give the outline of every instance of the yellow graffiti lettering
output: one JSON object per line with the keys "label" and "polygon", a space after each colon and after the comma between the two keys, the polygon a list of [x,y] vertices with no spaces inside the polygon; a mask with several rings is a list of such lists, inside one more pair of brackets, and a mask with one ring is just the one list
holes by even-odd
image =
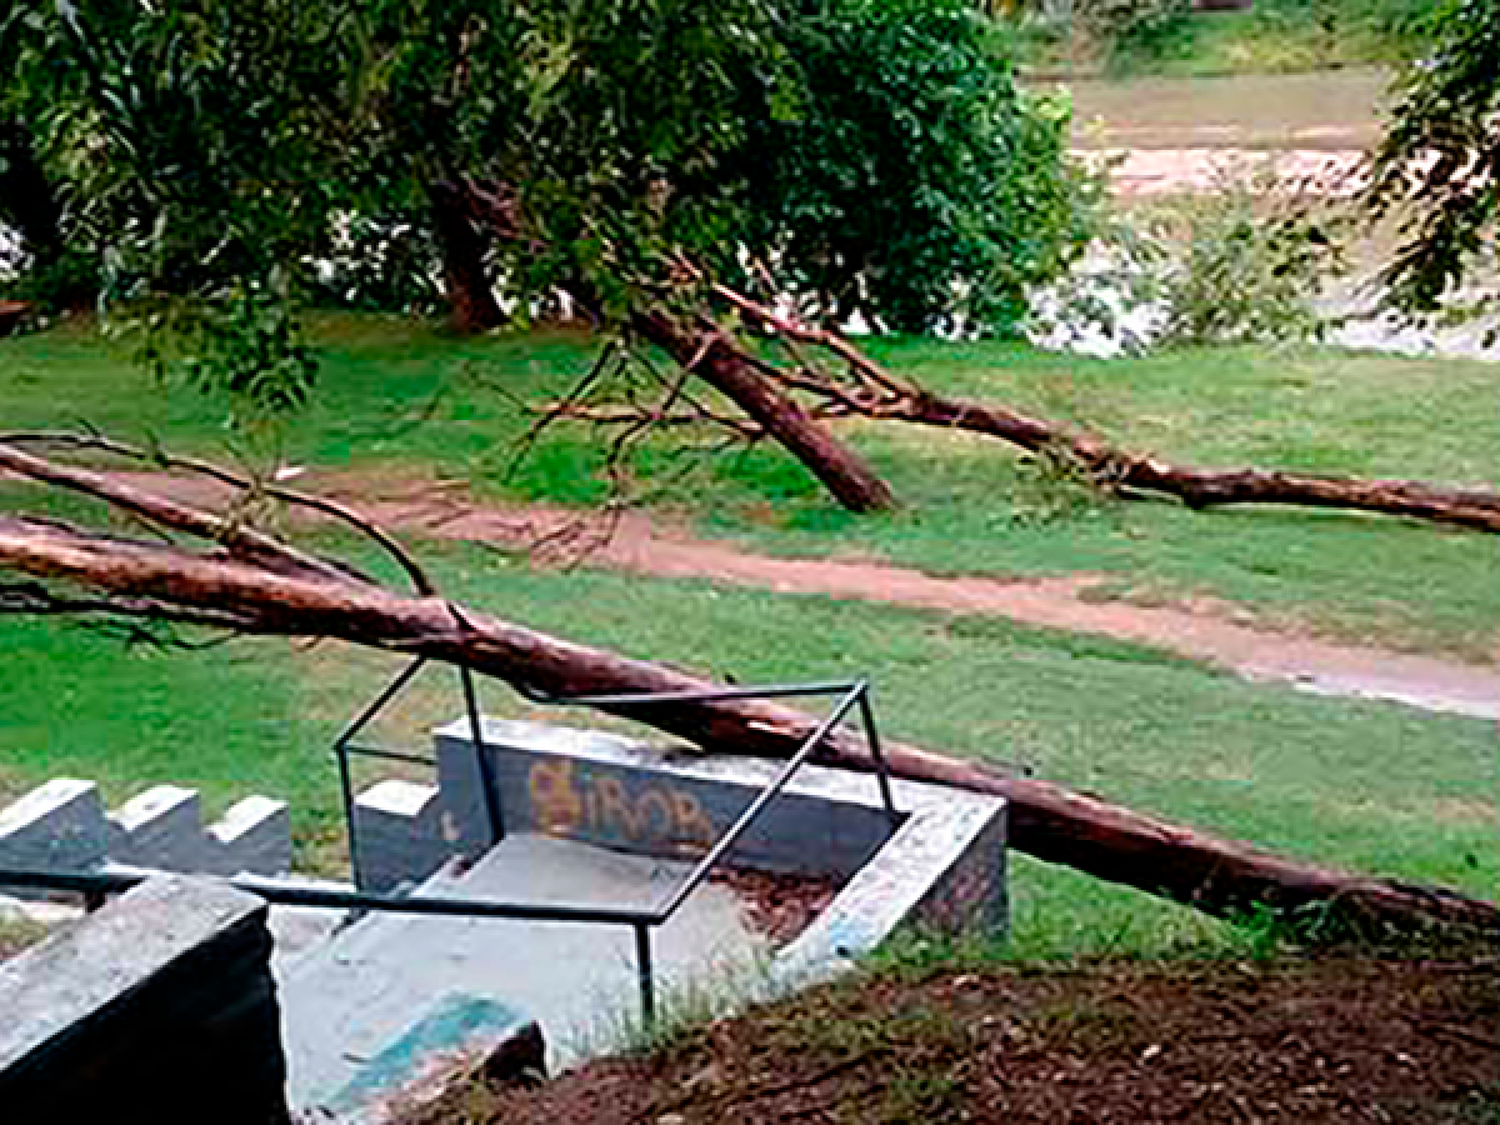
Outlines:
{"label": "yellow graffiti lettering", "polygon": [[599,827],[607,831],[615,831],[632,840],[642,839],[643,833],[641,820],[622,781],[617,778],[600,778],[593,782],[598,796]]}
{"label": "yellow graffiti lettering", "polygon": [[717,834],[714,826],[697,799],[688,793],[670,790],[668,794],[674,810],[674,833],[677,838],[700,845],[705,848],[711,847]]}
{"label": "yellow graffiti lettering", "polygon": [[697,798],[670,786],[652,786],[634,794],[622,777],[575,775],[573,762],[563,758],[535,763],[529,772],[528,787],[534,821],[541,831],[556,835],[610,834],[634,842],[659,841],[709,848],[716,837],[715,826]]}
{"label": "yellow graffiti lettering", "polygon": [[640,795],[636,803],[636,811],[643,833],[650,838],[670,838],[674,833],[673,804],[668,795],[660,790],[651,789]]}
{"label": "yellow graffiti lettering", "polygon": [[528,790],[535,820],[543,832],[560,835],[577,832],[585,823],[584,801],[573,782],[573,763],[565,758],[536,763],[532,768],[528,778]]}

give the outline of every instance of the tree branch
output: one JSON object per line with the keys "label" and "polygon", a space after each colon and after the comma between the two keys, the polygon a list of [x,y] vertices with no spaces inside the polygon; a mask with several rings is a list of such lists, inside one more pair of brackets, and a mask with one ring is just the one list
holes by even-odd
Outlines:
{"label": "tree branch", "polygon": [[[355,581],[294,574],[243,557],[209,558],[176,547],[109,539],[35,520],[0,516],[0,566],[51,583],[68,583],[92,592],[79,606],[113,608],[201,623],[206,620],[231,621],[236,631],[343,639],[350,643],[422,655],[504,680],[531,698],[564,699],[585,695],[699,692],[716,686],[686,673],[565,641],[435,597],[408,597]],[[1273,855],[1141,814],[1045,781],[1008,777],[979,765],[893,742],[886,753],[896,775],[998,795],[1010,801],[1010,838],[1013,846],[1032,855],[1218,913],[1235,913],[1260,903],[1289,912],[1312,907],[1373,934],[1443,925],[1500,938],[1500,909],[1451,892],[1360,877]],[[680,699],[601,708],[645,723],[716,752],[785,758],[820,724],[815,716],[769,701]],[[872,768],[867,746],[843,729],[830,740],[820,760],[856,769]],[[14,596],[22,601],[43,597],[33,590]]]}
{"label": "tree branch", "polygon": [[1417,481],[1332,477],[1255,468],[1209,469],[1186,466],[1112,446],[1102,438],[995,404],[941,395],[897,379],[838,334],[805,326],[719,284],[713,291],[776,337],[827,347],[847,362],[858,386],[851,392],[811,364],[790,372],[767,364],[761,370],[787,387],[815,397],[826,415],[844,414],[970,432],[1003,441],[1031,452],[1051,451],[1079,464],[1095,483],[1111,490],[1136,490],[1173,496],[1193,510],[1233,504],[1276,504],[1364,511],[1500,532],[1500,492],[1452,488]]}
{"label": "tree branch", "polygon": [[[292,505],[304,507],[342,521],[378,544],[403,569],[419,594],[435,593],[435,587],[418,562],[392,535],[351,508],[328,498],[244,478],[210,462],[143,449],[98,435],[57,432],[0,433],[0,467],[20,471],[4,463],[5,445],[38,444],[107,452],[135,462],[192,472],[247,493],[256,492]],[[357,579],[374,585],[374,580],[344,562],[332,562],[307,555],[276,539],[206,513],[119,485],[108,478],[32,458],[33,465],[46,465],[48,472],[60,474],[59,479],[44,482],[72,487],[133,511],[99,490],[99,483],[132,494],[137,502],[151,501],[157,505],[155,514],[139,511],[135,513],[162,525],[221,542],[226,540],[211,532],[214,527],[230,526],[258,548],[286,554],[289,559],[311,563],[315,569],[331,568],[334,577]],[[71,475],[77,485],[66,485],[60,476]],[[180,524],[169,522],[172,518],[187,521]]]}

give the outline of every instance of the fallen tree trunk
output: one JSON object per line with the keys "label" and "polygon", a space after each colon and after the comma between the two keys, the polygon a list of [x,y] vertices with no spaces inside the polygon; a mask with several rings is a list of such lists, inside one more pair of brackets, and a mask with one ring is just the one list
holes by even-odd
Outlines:
{"label": "fallen tree trunk", "polygon": [[[804,465],[846,509],[860,514],[894,508],[896,500],[888,484],[856,452],[833,435],[823,422],[809,414],[732,341],[711,324],[683,325],[662,307],[635,311],[628,320],[630,330],[668,354],[680,368],[704,380],[740,408],[758,427]],[[469,184],[464,202],[470,216],[504,241],[523,241],[526,237],[515,195],[505,183]],[[576,279],[568,293],[584,309],[599,311],[600,301],[585,283]]]}
{"label": "fallen tree trunk", "polygon": [[1249,468],[1218,470],[1181,466],[1153,457],[1132,455],[1095,437],[993,405],[919,392],[904,402],[884,405],[876,416],[931,426],[963,430],[1001,439],[1033,452],[1050,450],[1063,453],[1083,466],[1092,477],[1116,489],[1131,489],[1174,496],[1193,510],[1233,504],[1278,504],[1363,511],[1439,522],[1500,533],[1500,494],[1475,490],[1450,489],[1415,481],[1331,477]]}
{"label": "fallen tree trunk", "polygon": [[718,332],[684,330],[663,312],[638,313],[631,324],[643,337],[668,353],[685,370],[701,378],[740,407],[760,427],[811,471],[846,509],[861,513],[893,508],[896,500],[888,485],[855,452],[831,434],[825,424],[809,415],[797,402],[786,394],[736,347]]}
{"label": "fallen tree trunk", "polygon": [[[223,624],[251,633],[333,638],[464,665],[535,695],[560,698],[582,695],[702,691],[716,685],[680,671],[561,640],[433,596],[407,596],[330,572],[276,570],[249,559],[202,556],[175,546],[124,541],[23,517],[0,517],[0,568],[89,590],[112,612]],[[1367,934],[1451,926],[1500,938],[1500,908],[1451,892],[1360,877],[1281,857],[1167,822],[1044,781],[1004,776],[978,765],[895,743],[886,750],[896,775],[999,795],[1010,801],[1012,846],[1037,857],[1225,916],[1262,903],[1282,911],[1326,907],[1331,920],[1356,924]],[[773,702],[733,699],[606,707],[715,752],[786,758],[818,726],[816,717]],[[820,760],[866,770],[872,763],[863,742],[840,731]]]}
{"label": "fallen tree trunk", "polygon": [[1252,468],[1212,469],[1185,466],[1118,448],[1099,437],[995,404],[942,395],[904,380],[882,368],[838,334],[802,324],[721,285],[713,291],[774,338],[826,348],[847,366],[838,375],[802,362],[789,369],[759,362],[742,350],[745,361],[758,363],[763,375],[816,400],[821,417],[856,416],[970,432],[997,439],[1034,453],[1053,452],[1074,461],[1102,486],[1168,495],[1195,509],[1235,504],[1274,504],[1364,511],[1500,532],[1500,492],[1450,488],[1417,481],[1335,477]]}

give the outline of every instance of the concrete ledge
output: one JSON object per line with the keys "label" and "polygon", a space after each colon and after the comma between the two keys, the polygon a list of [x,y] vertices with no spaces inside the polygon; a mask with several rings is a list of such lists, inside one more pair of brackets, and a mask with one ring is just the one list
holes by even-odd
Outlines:
{"label": "concrete ledge", "polygon": [[206,838],[217,846],[206,860],[218,867],[204,869],[230,875],[244,872],[265,875],[277,875],[291,871],[292,853],[289,811],[286,802],[254,795],[242,800],[227,810],[224,816],[207,829]]}
{"label": "concrete ledge", "polygon": [[386,780],[359,794],[354,807],[354,828],[360,843],[355,880],[360,889],[384,893],[405,884],[424,881],[439,869],[455,852],[454,844],[445,838],[440,789],[402,780]]}
{"label": "concrete ledge", "polygon": [[908,820],[881,852],[846,884],[825,911],[776,958],[772,968],[772,990],[805,986],[853,967],[858,958],[873,951],[902,924],[913,924],[952,934],[1003,929],[1008,922],[1005,845],[1007,826],[1007,803],[1001,798],[980,797],[943,807],[930,805]]}
{"label": "concrete ledge", "polygon": [[[617,736],[527,722],[484,720],[483,733],[506,833],[538,832],[662,858],[696,858],[723,835],[775,773],[778,763],[736,758],[668,758],[661,750]],[[865,864],[885,841],[890,827],[873,777],[809,766],[802,769],[728,857],[729,863],[775,871],[817,873],[848,877]],[[473,855],[489,845],[488,819],[481,776],[466,722],[454,722],[435,732],[443,802],[459,849]],[[898,785],[898,807],[910,808],[917,794]]]}
{"label": "concrete ledge", "polygon": [[107,815],[95,783],[60,778],[37,788],[0,812],[0,866],[68,871],[87,870],[108,861],[125,865],[184,873],[277,875],[290,871],[292,856],[289,814],[286,803],[259,796],[248,797],[231,807],[220,821],[205,828],[201,819],[201,798],[195,790],[165,784],[148,789]]}
{"label": "concrete ledge", "polygon": [[278,1037],[279,1017],[269,966],[271,944],[263,901],[216,883],[175,877],[153,880],[129,892],[91,917],[0,967],[0,1106],[5,1120],[174,1125],[211,1121],[228,1125],[285,1125],[289,1120],[284,1091],[285,1065]]}
{"label": "concrete ledge", "polygon": [[[775,959],[771,975],[780,986],[834,974],[872,950],[904,922],[951,932],[1001,929],[1009,922],[1006,880],[1007,804],[1003,799],[930,784],[896,780],[892,787],[903,822],[893,836],[872,775],[809,765],[799,772],[728,860],[733,865],[822,874],[848,880],[827,910]],[[736,757],[671,758],[645,744],[606,734],[521,722],[486,720],[482,732],[506,831],[543,833],[665,858],[696,855],[717,839],[778,771],[782,763]],[[466,720],[436,731],[442,797],[459,845],[482,850],[488,835],[480,771]]]}
{"label": "concrete ledge", "polygon": [[123,863],[175,871],[217,870],[209,861],[202,834],[200,799],[197,791],[163,784],[144,791],[110,815],[110,858]]}
{"label": "concrete ledge", "polygon": [[109,828],[102,801],[94,782],[57,778],[30,792],[0,812],[0,865],[46,869],[73,869],[93,866],[106,858],[109,844]]}

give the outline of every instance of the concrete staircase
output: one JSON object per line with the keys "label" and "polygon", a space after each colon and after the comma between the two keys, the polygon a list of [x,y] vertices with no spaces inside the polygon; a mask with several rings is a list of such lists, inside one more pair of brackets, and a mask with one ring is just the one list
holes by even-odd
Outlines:
{"label": "concrete staircase", "polygon": [[[282,960],[278,968],[292,1105],[305,1109],[319,1107],[351,1120],[379,1120],[381,1104],[453,1064],[454,1056],[488,1051],[531,1020],[541,1024],[552,1069],[618,1043],[640,1021],[633,933],[624,926],[371,914],[297,956]],[[441,872],[422,887],[422,894],[515,902],[643,907],[660,899],[687,874],[688,865],[537,835],[510,836],[464,873]],[[736,897],[722,885],[706,884],[694,893],[670,922],[652,935],[660,1010],[671,1011],[673,981],[726,982],[750,974],[769,956],[762,940],[746,929]]]}

